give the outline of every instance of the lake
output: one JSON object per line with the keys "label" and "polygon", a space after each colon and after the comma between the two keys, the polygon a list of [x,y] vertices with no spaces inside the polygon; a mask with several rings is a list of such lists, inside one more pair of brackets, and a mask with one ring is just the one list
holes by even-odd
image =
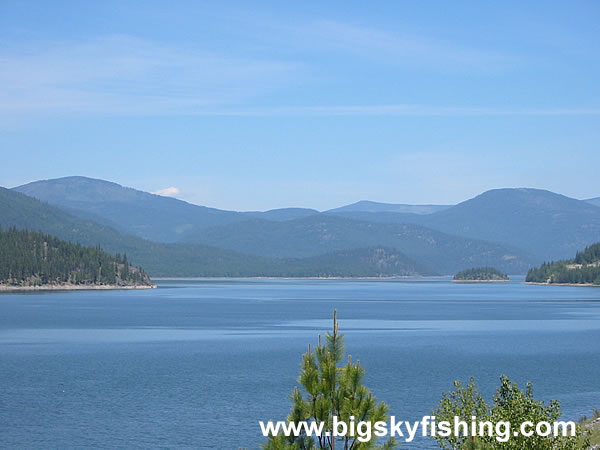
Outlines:
{"label": "lake", "polygon": [[[341,331],[346,337],[347,351],[367,369],[365,383],[379,399],[385,401],[399,420],[417,420],[434,410],[444,390],[452,389],[452,380],[473,376],[489,400],[503,373],[522,384],[533,381],[535,398],[560,400],[565,418],[574,418],[600,407],[600,288],[525,285],[517,281],[499,284],[454,284],[448,278],[392,280],[157,280],[158,289],[134,291],[102,291],[0,294],[0,440],[4,448],[216,448],[221,449],[256,448],[263,440],[257,420],[284,419],[290,410],[289,395],[295,385],[302,353],[331,327],[332,310],[337,308]],[[432,440],[419,440],[401,448],[437,448]]]}

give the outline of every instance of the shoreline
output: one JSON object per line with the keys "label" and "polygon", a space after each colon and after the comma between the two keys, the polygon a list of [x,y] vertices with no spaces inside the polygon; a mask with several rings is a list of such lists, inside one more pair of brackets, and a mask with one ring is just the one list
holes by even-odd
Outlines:
{"label": "shoreline", "polygon": [[242,276],[236,277],[159,277],[151,277],[151,279],[160,281],[167,280],[222,280],[251,279],[259,280],[264,279],[271,280],[380,280],[403,279],[419,279],[430,278],[441,279],[450,277],[452,275],[421,276],[415,275],[413,276],[385,276],[377,277],[379,276],[351,277],[288,277],[266,276],[250,276],[246,277]]}
{"label": "shoreline", "polygon": [[453,283],[502,283],[509,282],[512,280],[509,279],[505,280],[452,280]]}
{"label": "shoreline", "polygon": [[9,292],[44,291],[69,291],[92,290],[127,290],[150,289],[158,288],[156,285],[128,285],[124,286],[112,285],[85,285],[63,284],[59,284],[55,285],[27,286],[14,286],[0,285],[0,292]]}
{"label": "shoreline", "polygon": [[550,283],[544,282],[546,283],[538,282],[523,282],[523,284],[535,285],[544,286],[561,286],[582,287],[600,287],[600,285],[598,284],[586,283]]}

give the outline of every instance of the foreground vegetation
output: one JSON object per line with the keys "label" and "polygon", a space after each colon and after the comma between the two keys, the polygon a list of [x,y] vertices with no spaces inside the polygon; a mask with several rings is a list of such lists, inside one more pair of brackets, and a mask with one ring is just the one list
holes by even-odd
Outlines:
{"label": "foreground vegetation", "polygon": [[508,275],[495,268],[491,267],[479,267],[464,270],[457,273],[454,277],[454,281],[508,281],[509,279]]}
{"label": "foreground vegetation", "polygon": [[574,259],[545,263],[541,267],[529,270],[526,278],[526,282],[553,284],[585,284],[600,285],[600,242],[588,247],[583,251],[577,253]]}
{"label": "foreground vegetation", "polygon": [[503,442],[498,440],[496,436],[457,436],[451,435],[447,437],[439,436],[435,438],[441,448],[450,450],[457,449],[491,449],[514,450],[532,449],[539,450],[569,450],[584,449],[589,446],[589,438],[584,433],[581,427],[577,427],[577,437],[564,436],[553,436],[543,437],[534,433],[530,436],[513,434],[520,424],[526,421],[536,424],[542,422],[554,423],[561,417],[560,404],[556,401],[552,401],[547,405],[533,398],[533,391],[532,384],[528,383],[525,391],[521,391],[515,383],[505,376],[500,376],[500,385],[497,389],[491,404],[487,403],[479,392],[473,378],[465,387],[458,381],[454,382],[455,390],[447,393],[443,393],[441,402],[433,413],[438,421],[444,421],[453,422],[455,416],[467,423],[471,423],[473,416],[477,422],[488,422],[495,424],[502,422],[508,422],[512,427],[507,440]]}
{"label": "foreground vegetation", "polygon": [[[341,421],[350,422],[350,416],[373,424],[379,421],[386,421],[389,406],[383,402],[378,402],[369,389],[362,384],[365,372],[358,359],[354,364],[349,354],[347,363],[339,367],[340,363],[346,359],[343,334],[338,334],[338,322],[334,311],[332,332],[326,335],[325,343],[321,342],[320,335],[318,345],[313,349],[309,346],[308,352],[303,355],[299,380],[303,391],[296,387],[292,393],[293,407],[287,420],[296,424],[306,421],[326,424],[323,431],[331,433],[334,415]],[[370,441],[362,442],[348,433],[337,438],[331,436],[314,437],[304,434],[286,437],[282,434],[270,437],[263,447],[265,450],[302,449],[364,449],[369,448],[392,449],[397,446],[393,438],[389,438],[382,446],[377,446],[375,435]]]}
{"label": "foreground vegetation", "polygon": [[96,247],[87,247],[63,241],[48,235],[11,228],[7,231],[0,231],[0,286],[33,287],[69,284],[79,286],[91,285],[140,286],[152,285],[151,281],[142,269],[130,265],[125,255],[111,255]]}
{"label": "foreground vegetation", "polygon": [[579,424],[583,433],[583,434],[579,440],[579,444],[580,448],[584,448],[588,447],[594,449],[600,448],[600,409],[595,409],[591,418],[585,417],[587,416],[582,417]]}
{"label": "foreground vegetation", "polygon": [[[371,430],[378,421],[388,422],[389,405],[378,401],[362,383],[366,371],[358,359],[354,364],[350,354],[346,360],[343,335],[339,334],[337,318],[334,310],[333,329],[327,336],[324,344],[319,336],[318,346],[303,354],[298,382],[302,386],[294,389],[291,397],[293,404],[286,423],[298,426],[303,422],[323,425],[324,436],[316,437],[307,435],[303,427],[299,435],[286,436],[282,433],[270,436],[262,448],[266,450],[335,449],[393,449],[399,445],[393,436],[388,436],[386,442],[381,442],[374,436],[369,440],[362,440],[349,432],[336,438],[331,436],[335,416],[338,422],[364,421],[370,424]],[[575,436],[541,436],[535,433],[530,436],[513,434],[525,422],[554,424],[561,416],[560,404],[554,400],[547,404],[533,398],[532,384],[528,383],[526,389],[522,390],[506,376],[501,376],[499,385],[491,403],[487,403],[479,391],[473,378],[465,387],[458,381],[454,382],[454,391],[444,392],[436,410],[432,412],[437,424],[445,421],[453,425],[455,418],[470,425],[473,420],[477,422],[489,422],[492,426],[481,436],[473,436],[469,433],[445,436],[440,433],[433,437],[441,448],[447,450],[482,450],[487,449],[510,450],[566,450],[587,449],[600,440],[600,411],[596,411],[592,419],[583,418],[577,426]],[[510,423],[509,432],[500,430],[496,425]]]}

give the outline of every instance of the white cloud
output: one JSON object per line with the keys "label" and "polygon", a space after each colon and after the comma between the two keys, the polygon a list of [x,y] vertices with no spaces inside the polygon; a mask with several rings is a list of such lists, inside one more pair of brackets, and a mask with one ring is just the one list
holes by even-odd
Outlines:
{"label": "white cloud", "polygon": [[168,188],[161,189],[153,192],[153,195],[154,194],[167,197],[174,197],[180,194],[180,190],[176,187],[166,187]]}

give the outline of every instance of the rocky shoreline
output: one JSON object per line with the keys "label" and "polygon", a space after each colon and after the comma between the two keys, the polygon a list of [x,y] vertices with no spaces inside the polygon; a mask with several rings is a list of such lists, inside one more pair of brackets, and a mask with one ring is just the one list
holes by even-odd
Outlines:
{"label": "rocky shoreline", "polygon": [[49,285],[31,286],[22,286],[0,285],[0,292],[10,292],[33,291],[49,291],[82,290],[125,290],[148,289],[156,288],[156,285],[99,285],[87,285],[65,284],[47,284]]}
{"label": "rocky shoreline", "polygon": [[492,279],[488,280],[452,280],[452,282],[457,283],[500,283],[509,282],[512,280],[504,279]]}
{"label": "rocky shoreline", "polygon": [[546,283],[540,282],[523,282],[523,284],[537,285],[544,286],[561,286],[582,287],[600,287],[600,285],[598,284],[586,283],[552,283],[544,282]]}

